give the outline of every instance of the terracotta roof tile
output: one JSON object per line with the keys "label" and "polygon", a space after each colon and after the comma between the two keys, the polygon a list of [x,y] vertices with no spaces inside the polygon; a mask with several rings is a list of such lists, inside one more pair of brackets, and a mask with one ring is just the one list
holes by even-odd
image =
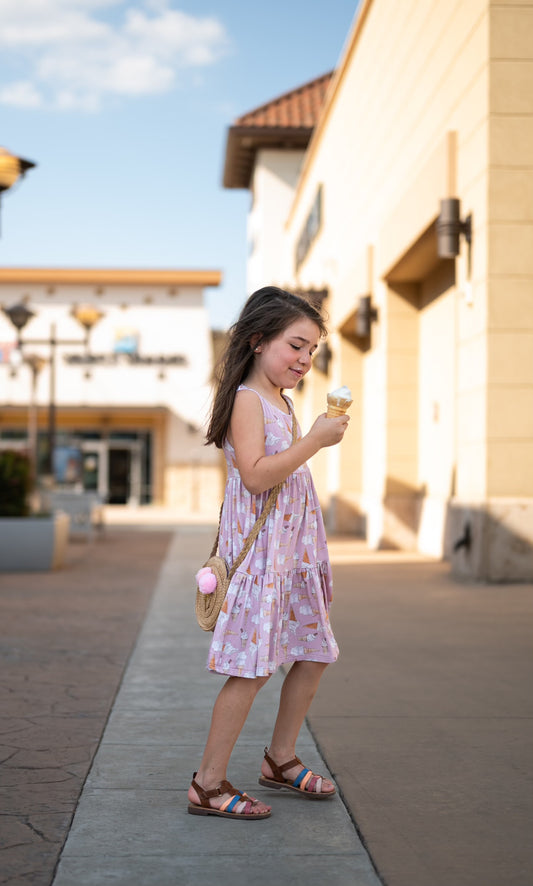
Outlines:
{"label": "terracotta roof tile", "polygon": [[330,72],[278,97],[238,118],[234,123],[235,126],[281,127],[298,127],[312,128],[316,124],[332,74]]}
{"label": "terracotta roof tile", "polygon": [[330,72],[276,98],[236,119],[228,132],[223,183],[226,188],[248,188],[253,168],[256,151],[262,147],[302,150],[306,148],[319,117],[333,72]]}

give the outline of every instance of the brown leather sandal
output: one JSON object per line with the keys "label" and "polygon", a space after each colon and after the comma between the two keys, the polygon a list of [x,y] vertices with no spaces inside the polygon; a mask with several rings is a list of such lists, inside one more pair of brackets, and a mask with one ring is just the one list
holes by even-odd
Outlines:
{"label": "brown leather sandal", "polygon": [[[261,775],[258,781],[260,785],[278,790],[285,788],[301,794],[310,799],[322,800],[332,798],[336,793],[335,789],[329,792],[322,792],[323,777],[315,774],[303,765],[301,760],[297,757],[279,766],[269,756],[267,747],[265,749],[264,756],[273,773],[271,778]],[[294,780],[283,778],[283,772],[297,765],[304,767]]]}
{"label": "brown leather sandal", "polygon": [[[217,788],[206,791],[194,780],[197,774],[195,771],[191,785],[196,791],[200,799],[200,805],[189,802],[188,813],[203,816],[211,815],[230,818],[247,820],[264,819],[270,817],[271,812],[255,813],[251,811],[257,800],[234,788],[227,780],[223,780]],[[224,794],[229,792],[230,798],[224,802],[220,808],[215,808],[210,805],[210,799]],[[232,811],[243,804],[238,812]]]}

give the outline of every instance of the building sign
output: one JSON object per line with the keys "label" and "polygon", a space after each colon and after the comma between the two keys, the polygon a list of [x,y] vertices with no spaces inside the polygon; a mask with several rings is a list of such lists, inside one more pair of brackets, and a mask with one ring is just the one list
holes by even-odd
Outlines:
{"label": "building sign", "polygon": [[74,353],[64,355],[63,359],[68,365],[89,366],[115,366],[125,364],[131,366],[183,366],[187,365],[187,359],[182,355],[168,355],[142,356],[136,353],[119,352],[108,354],[80,354]]}
{"label": "building sign", "polygon": [[314,241],[320,230],[322,222],[322,185],[319,185],[316,195],[297,243],[295,258],[295,266],[297,271],[305,259]]}
{"label": "building sign", "polygon": [[137,354],[139,347],[139,334],[137,330],[130,328],[121,328],[116,330],[115,335],[114,348],[113,346],[114,353],[121,354]]}

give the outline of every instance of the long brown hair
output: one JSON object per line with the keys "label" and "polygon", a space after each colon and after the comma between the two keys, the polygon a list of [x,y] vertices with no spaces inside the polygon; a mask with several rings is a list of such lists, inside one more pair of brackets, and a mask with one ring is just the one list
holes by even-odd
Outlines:
{"label": "long brown hair", "polygon": [[266,343],[277,337],[290,325],[302,316],[310,319],[319,327],[321,338],[327,334],[324,318],[320,312],[310,301],[277,287],[267,286],[256,291],[247,300],[236,323],[230,328],[228,342],[217,368],[217,387],[206,437],[206,444],[214,443],[218,448],[222,448],[228,431],[235,395],[238,387],[248,375],[253,361],[253,349],[259,342]]}

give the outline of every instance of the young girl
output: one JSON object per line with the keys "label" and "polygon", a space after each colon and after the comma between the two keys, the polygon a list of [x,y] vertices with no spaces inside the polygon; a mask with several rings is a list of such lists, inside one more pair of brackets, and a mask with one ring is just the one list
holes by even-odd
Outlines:
{"label": "young girl", "polygon": [[252,294],[231,330],[206,439],[225,451],[228,473],[220,530],[219,552],[229,565],[236,559],[273,486],[283,481],[283,486],[263,528],[233,578],[215,628],[208,658],[208,670],[228,676],[215,703],[204,755],[188,791],[189,813],[255,820],[269,817],[272,807],[233,788],[225,778],[230,756],[258,691],[282,664],[291,666],[284,681],[271,742],[261,766],[260,784],[274,789],[287,788],[311,799],[327,799],[336,794],[334,784],[306,769],[294,753],[297,737],[326,665],[338,658],[338,649],[328,618],[332,584],[324,527],[317,496],[306,461],[322,448],[341,442],[350,417],[318,417],[307,434],[292,442],[292,402],[282,391],[294,388],[310,369],[312,357],[326,331],[322,315],[306,300],[274,287],[265,287]]}

